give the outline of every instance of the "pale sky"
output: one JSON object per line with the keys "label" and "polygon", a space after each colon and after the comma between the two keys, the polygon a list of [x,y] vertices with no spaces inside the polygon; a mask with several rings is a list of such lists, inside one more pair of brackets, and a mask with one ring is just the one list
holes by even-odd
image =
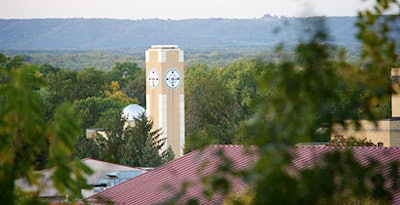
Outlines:
{"label": "pale sky", "polygon": [[170,19],[209,18],[259,18],[268,13],[272,15],[293,17],[294,16],[355,16],[359,10],[372,6],[373,0],[267,0],[0,0],[0,19],[7,19],[48,18],[105,18],[128,19],[147,19],[151,18]]}

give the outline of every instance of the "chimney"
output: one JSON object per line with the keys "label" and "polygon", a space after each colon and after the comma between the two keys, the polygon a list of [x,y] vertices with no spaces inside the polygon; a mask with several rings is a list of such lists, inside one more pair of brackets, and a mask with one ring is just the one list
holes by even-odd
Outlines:
{"label": "chimney", "polygon": [[392,109],[392,118],[395,118],[400,117],[400,68],[393,68],[391,69],[391,73],[392,89],[393,91],[391,99]]}

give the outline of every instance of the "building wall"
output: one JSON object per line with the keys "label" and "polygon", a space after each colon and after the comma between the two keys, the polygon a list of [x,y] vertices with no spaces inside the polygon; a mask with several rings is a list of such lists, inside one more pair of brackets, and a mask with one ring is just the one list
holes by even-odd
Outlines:
{"label": "building wall", "polygon": [[390,122],[390,131],[391,129],[390,136],[390,142],[391,146],[400,146],[400,118],[396,117],[398,118],[393,118]]}
{"label": "building wall", "polygon": [[333,128],[333,132],[331,137],[335,136],[336,135],[342,135],[346,138],[351,137],[353,137],[357,139],[364,139],[371,140],[374,144],[383,143],[384,146],[393,146],[391,140],[390,135],[391,137],[390,128],[390,121],[378,121],[376,126],[374,123],[365,120],[361,120],[363,121],[360,121],[361,127],[359,130],[355,130],[357,129],[349,122],[351,121],[346,121],[347,127],[345,128],[340,125],[335,125]]}
{"label": "building wall", "polygon": [[370,140],[374,143],[382,142],[384,146],[400,146],[400,68],[392,68],[391,73],[392,87],[394,92],[391,97],[392,111],[392,118],[378,121],[377,120],[376,124],[365,120],[360,121],[361,127],[359,130],[356,130],[354,126],[348,120],[346,128],[340,125],[334,125],[333,130],[331,137],[338,135],[342,135],[346,138],[347,137],[354,137],[358,139],[365,139]]}
{"label": "building wall", "polygon": [[391,73],[392,87],[394,92],[397,92],[392,95],[392,117],[395,118],[400,117],[400,68],[392,68]]}

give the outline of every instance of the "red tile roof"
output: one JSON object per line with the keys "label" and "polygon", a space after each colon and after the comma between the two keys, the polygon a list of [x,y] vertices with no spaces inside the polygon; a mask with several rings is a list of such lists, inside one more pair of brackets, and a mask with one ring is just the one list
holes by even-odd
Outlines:
{"label": "red tile roof", "polygon": [[[123,204],[155,204],[164,202],[174,196],[182,190],[182,185],[185,181],[189,183],[187,189],[178,204],[182,204],[193,198],[197,198],[200,204],[223,204],[223,198],[218,194],[209,199],[203,195],[202,177],[215,173],[219,164],[221,164],[221,158],[218,157],[218,150],[222,150],[225,156],[230,159],[234,169],[239,170],[248,168],[252,163],[256,162],[258,155],[254,153],[255,147],[251,148],[253,154],[244,154],[245,147],[238,145],[214,145],[205,148],[203,151],[194,151],[155,169],[104,191],[89,198],[90,204],[101,204],[96,202],[96,198],[100,197],[112,200],[116,205]],[[321,145],[322,146],[298,146],[290,151],[294,157],[291,165],[288,169],[295,170],[302,170],[323,163],[323,157],[326,153],[338,150],[345,150],[345,148]],[[352,147],[355,159],[365,165],[372,159],[377,160],[380,164],[378,171],[389,172],[387,165],[391,162],[400,162],[400,147]],[[244,188],[245,184],[241,179],[233,177],[229,177],[231,183],[237,186],[233,187],[239,192]],[[393,204],[400,204],[400,191],[396,191],[392,193],[393,199]]]}
{"label": "red tile roof", "polygon": [[[371,162],[371,161],[375,161],[379,163],[379,166],[375,169],[387,177],[390,173],[390,163],[395,162],[400,164],[400,147],[388,147],[366,146],[361,147],[351,147],[354,155],[354,159],[358,161],[361,165],[365,166]],[[333,151],[340,150],[344,150],[348,148],[343,147],[325,146],[321,145],[319,146],[299,146],[290,151],[293,157],[292,162],[290,169],[294,170],[302,170],[317,165],[322,165],[325,154]],[[391,193],[392,197],[392,204],[400,204],[400,190],[396,190]],[[391,186],[393,182],[388,177],[387,180],[386,186]],[[400,169],[396,172],[400,175]]]}
{"label": "red tile roof", "polygon": [[[239,145],[214,145],[207,147],[201,151],[194,151],[146,173],[117,185],[89,198],[88,201],[92,204],[101,204],[95,201],[99,197],[112,200],[116,205],[121,204],[154,204],[163,202],[177,195],[182,189],[183,184],[188,185],[185,194],[180,198],[180,202],[186,202],[194,198],[196,198],[200,204],[223,204],[223,199],[220,194],[216,194],[211,198],[207,198],[203,193],[203,184],[201,183],[202,177],[210,175],[214,173],[221,164],[227,163],[235,170],[242,170],[247,168],[256,161],[257,155],[254,153],[255,149],[251,148],[251,153],[245,153],[246,147]],[[234,186],[234,190],[239,191],[244,187],[244,183],[239,177],[229,177],[230,181]],[[231,160],[224,160],[220,156],[221,151],[226,158]]]}

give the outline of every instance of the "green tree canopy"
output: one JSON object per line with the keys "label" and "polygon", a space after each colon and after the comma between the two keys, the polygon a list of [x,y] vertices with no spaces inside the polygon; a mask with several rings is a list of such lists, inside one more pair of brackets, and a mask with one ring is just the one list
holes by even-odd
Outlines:
{"label": "green tree canopy", "polygon": [[217,74],[218,70],[215,69],[208,71],[206,67],[199,65],[189,69],[186,75],[185,88],[185,101],[186,111],[185,115],[186,129],[186,139],[185,150],[186,152],[194,150],[204,146],[210,143],[231,144],[233,139],[235,128],[235,120],[237,117],[238,103],[237,105],[233,93],[225,91],[229,90]]}
{"label": "green tree canopy", "polygon": [[145,74],[144,70],[137,65],[136,63],[130,62],[116,62],[112,70],[106,73],[106,78],[108,82],[114,81],[118,81],[118,83],[122,86],[120,87],[125,87],[127,83],[141,76],[144,76]]}

